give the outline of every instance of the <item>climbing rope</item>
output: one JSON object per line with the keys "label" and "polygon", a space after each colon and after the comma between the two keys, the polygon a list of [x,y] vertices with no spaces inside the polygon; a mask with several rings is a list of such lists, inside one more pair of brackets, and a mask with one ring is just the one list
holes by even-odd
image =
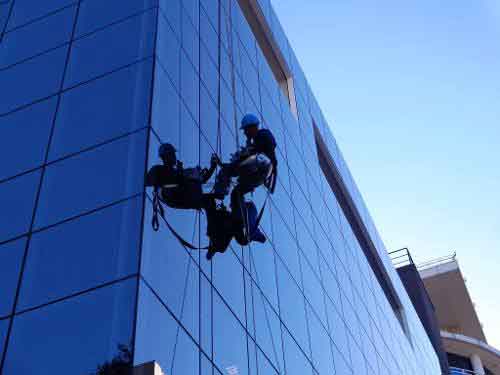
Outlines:
{"label": "climbing rope", "polygon": [[166,218],[164,208],[163,208],[161,199],[159,195],[159,189],[160,188],[156,187],[153,193],[153,202],[152,200],[153,208],[152,227],[154,231],[159,231],[159,217],[161,217],[165,223],[168,228],[177,240],[184,246],[189,249],[194,250],[205,250],[209,248],[207,247],[200,248],[192,244],[184,239],[170,224]]}
{"label": "climbing rope", "polygon": [[[270,320],[266,306],[267,306],[267,304],[264,298],[263,294],[259,288],[258,293],[260,294],[261,300],[263,307],[266,320],[266,324],[270,335],[273,348],[273,354],[274,354],[277,366],[279,367],[280,363],[275,341],[271,326]],[[262,285],[260,281],[254,259],[253,254],[254,253],[250,252],[250,257],[251,265],[255,269],[255,273],[257,284]],[[281,368],[278,369],[281,371]]]}
{"label": "climbing rope", "polygon": [[229,2],[229,14],[226,18],[226,29],[229,40],[229,56],[231,68],[231,86],[233,102],[233,120],[235,129],[236,145],[236,150],[238,150],[240,146],[239,139],[239,134],[237,112],[236,89],[236,78],[234,56],[234,50],[233,31],[232,10],[232,6],[233,2]]}

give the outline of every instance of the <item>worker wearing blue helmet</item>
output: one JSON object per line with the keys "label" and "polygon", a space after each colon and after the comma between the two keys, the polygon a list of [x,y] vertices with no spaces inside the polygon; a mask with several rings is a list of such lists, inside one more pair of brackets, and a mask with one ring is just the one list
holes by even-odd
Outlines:
{"label": "worker wearing blue helmet", "polygon": [[[244,226],[248,227],[248,238],[236,236],[237,241],[244,246],[250,241],[265,242],[265,237],[258,227],[257,218],[257,211],[252,201],[245,201],[244,195],[265,184],[272,192],[276,175],[277,162],[275,153],[276,141],[270,130],[260,128],[260,120],[254,114],[248,114],[243,117],[240,128],[246,136],[246,146],[232,155],[230,163],[223,163],[220,171],[217,176],[214,189],[215,198],[222,199],[229,193],[232,178],[237,176],[237,183],[231,193],[231,210],[234,220]],[[215,254],[209,248],[207,255],[209,259]]]}

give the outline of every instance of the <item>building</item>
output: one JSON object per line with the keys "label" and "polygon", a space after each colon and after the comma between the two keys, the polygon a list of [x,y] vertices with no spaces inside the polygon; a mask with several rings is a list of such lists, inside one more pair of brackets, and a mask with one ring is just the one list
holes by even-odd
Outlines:
{"label": "building", "polygon": [[456,258],[452,256],[424,264],[420,268],[420,273],[426,288],[434,305],[441,332],[441,337],[444,349],[446,351],[451,374],[456,375],[464,374],[479,375],[495,375],[500,374],[500,351],[488,344],[465,281]]}
{"label": "building", "polygon": [[[0,2],[0,280],[0,374],[5,375],[44,374],[102,374],[155,360],[165,374],[328,374],[433,375],[441,373],[436,353],[396,272],[294,54],[268,0],[4,0]],[[242,141],[237,122],[246,112],[255,112],[278,138],[279,181],[261,222],[268,243],[233,248],[208,263],[202,251],[187,251],[163,224],[159,232],[151,230],[151,192],[143,187],[146,168],[158,162],[156,154],[160,142],[174,143],[185,166],[207,165],[213,151],[225,161]],[[206,246],[205,219],[198,211],[167,210],[168,221],[182,236],[201,247]],[[261,188],[251,198],[261,207],[267,195]]]}

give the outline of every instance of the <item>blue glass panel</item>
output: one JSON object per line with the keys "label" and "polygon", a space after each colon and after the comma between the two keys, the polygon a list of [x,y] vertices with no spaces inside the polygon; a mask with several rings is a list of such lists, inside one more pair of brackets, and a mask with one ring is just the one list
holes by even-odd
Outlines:
{"label": "blue glass panel", "polygon": [[31,240],[24,272],[20,298],[17,311],[28,308],[118,279],[138,272],[138,255],[142,206],[142,196],[133,199],[86,216],[68,222],[42,232],[34,234]]}
{"label": "blue glass panel", "polygon": [[62,95],[50,151],[49,160],[53,160],[118,136],[147,125],[149,115],[150,91],[152,76],[152,62],[148,61],[143,63],[135,64],[127,68],[75,88],[66,92]]}
{"label": "blue glass panel", "polygon": [[142,131],[87,152],[61,161],[51,165],[47,168],[41,192],[40,200],[35,222],[37,228],[54,223],[58,221],[113,202],[130,196],[141,191],[143,185],[146,131]]}
{"label": "blue glass panel", "polygon": [[230,249],[222,256],[216,257],[212,263],[213,269],[213,283],[220,293],[237,316],[241,322],[245,322],[245,312],[243,276],[243,269],[236,256]]}
{"label": "blue glass panel", "polygon": [[40,170],[32,173],[24,175],[0,184],[0,207],[2,207],[2,215],[0,215],[0,241],[10,239],[22,234],[28,231],[31,222],[33,211],[33,207],[39,185],[40,177]]}
{"label": "blue glass panel", "polygon": [[223,302],[215,293],[213,309],[214,310],[213,325],[214,329],[213,340],[215,361],[219,368],[226,369],[235,367],[240,375],[244,375],[248,374],[248,366],[247,353],[246,336],[243,328]]}
{"label": "blue glass panel", "polygon": [[304,298],[297,285],[286,270],[281,262],[278,262],[278,276],[280,303],[280,310],[283,321],[303,350],[308,350],[309,345],[308,340],[306,321],[304,302]]}
{"label": "blue glass panel", "polygon": [[181,6],[182,8],[181,0],[160,0],[160,8],[161,12],[168,21],[172,28],[177,38],[180,39],[181,37]]}
{"label": "blue glass panel", "polygon": [[194,119],[198,119],[199,115],[199,77],[194,66],[190,63],[189,59],[185,53],[181,53],[181,77],[180,90],[182,98],[188,109],[191,115]]}
{"label": "blue glass panel", "polygon": [[152,126],[162,142],[167,142],[171,143],[178,149],[180,138],[180,99],[171,82],[168,75],[159,63],[155,72],[155,79],[153,99],[152,118]]}
{"label": "blue glass panel", "polygon": [[[9,15],[9,10],[13,1],[14,0],[7,0],[7,1],[0,3],[0,31],[3,31],[6,25],[7,20]],[[1,356],[1,351],[0,354]]]}
{"label": "blue glass panel", "polygon": [[5,320],[0,320],[0,356],[4,355],[3,354],[5,342],[6,337],[9,323],[10,320],[8,319],[3,319]]}
{"label": "blue glass panel", "polygon": [[311,340],[312,356],[315,369],[321,374],[335,374],[334,366],[330,344],[330,340],[324,328],[311,310],[308,309],[308,317],[310,330]]}
{"label": "blue glass panel", "polygon": [[[198,71],[199,57],[199,35],[197,31],[198,21],[198,14],[196,14],[196,20],[195,25],[193,20],[188,13],[188,12],[183,9],[182,16],[182,45],[191,62],[198,68],[196,68]],[[215,5],[214,8],[218,8]]]}
{"label": "blue glass panel", "polygon": [[[146,206],[141,268],[141,273],[147,281],[174,315],[181,321],[194,337],[198,337],[199,315],[199,270],[194,261],[161,220],[159,232],[154,232],[151,227],[152,211],[151,205],[148,200]],[[199,213],[193,210],[173,210],[167,207],[166,214],[170,224],[187,240],[196,245],[199,231],[198,220]]]}
{"label": "blue glass panel", "polygon": [[8,29],[14,28],[38,18],[42,17],[48,14],[75,2],[74,0],[46,0],[42,1],[24,0],[16,0],[14,6],[13,11],[8,24]]}
{"label": "blue glass panel", "polygon": [[296,343],[289,334],[285,331],[283,333],[284,353],[286,369],[286,374],[293,375],[299,375],[310,374],[312,373],[312,369],[311,365],[304,354],[299,348]]}
{"label": "blue glass panel", "polygon": [[180,57],[181,49],[181,45],[178,39],[174,33],[171,26],[165,17],[163,13],[160,13],[158,24],[158,29],[156,53],[162,67],[167,72],[169,77],[172,81],[177,91],[179,91]]}
{"label": "blue glass panel", "polygon": [[66,55],[67,47],[65,46],[5,70],[0,70],[0,86],[2,89],[0,92],[0,114],[3,114],[21,106],[56,93],[59,89],[61,82]]}
{"label": "blue glass panel", "polygon": [[[200,0],[182,0],[183,9],[182,7],[182,9],[183,17],[188,16],[195,27],[197,27],[198,23],[199,8]],[[213,8],[217,9],[216,3],[213,3],[212,6]],[[183,22],[184,24],[184,20],[183,18]],[[184,34],[184,30],[183,28],[183,32]]]}
{"label": "blue glass panel", "polygon": [[261,292],[255,287],[253,287],[253,301],[255,328],[255,334],[257,342],[272,362],[275,367],[283,371],[282,345],[279,319],[275,312],[268,303]]}
{"label": "blue glass panel", "polygon": [[73,374],[88,374],[97,373],[98,367],[104,365],[114,359],[121,359],[126,363],[131,363],[131,352],[133,320],[137,279],[132,279],[79,296],[62,301],[15,317],[3,369],[3,374],[53,374],[66,373],[68,368]]}
{"label": "blue glass panel", "polygon": [[134,360],[136,365],[147,362],[154,361],[158,362],[161,367],[166,374],[174,374],[199,375],[199,350],[193,341],[188,335],[173,318],[145,284],[141,282],[139,293],[139,305],[136,335],[135,354]]}
{"label": "blue glass panel", "polygon": [[0,290],[0,316],[6,316],[11,314],[17,287],[18,279],[26,244],[26,239],[24,238],[19,240],[5,244],[0,247],[0,285],[2,286]]}
{"label": "blue glass panel", "polygon": [[0,168],[0,180],[31,169],[41,165],[44,160],[56,103],[56,96],[50,99],[13,113],[4,117],[0,117],[0,160],[9,161],[2,164]]}
{"label": "blue glass panel", "polygon": [[154,6],[158,3],[158,0],[108,0],[104,1],[100,0],[86,0],[81,3],[76,31],[76,36],[79,36],[118,21],[122,19],[133,15]]}
{"label": "blue glass panel", "polygon": [[76,6],[65,9],[49,17],[44,18],[38,21],[6,34],[0,45],[0,68],[17,62],[48,50],[69,41],[74,21],[74,17],[76,12]]}
{"label": "blue glass panel", "polygon": [[67,74],[65,80],[65,87],[69,87],[83,81],[88,80],[100,75],[114,70],[148,56],[152,55],[153,51],[156,10],[150,10],[140,15],[116,24],[96,33],[75,41],[72,50],[68,66]]}

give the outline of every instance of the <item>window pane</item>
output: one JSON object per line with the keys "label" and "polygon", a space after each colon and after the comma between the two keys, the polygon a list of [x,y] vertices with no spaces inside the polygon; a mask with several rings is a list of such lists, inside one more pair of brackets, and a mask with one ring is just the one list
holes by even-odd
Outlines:
{"label": "window pane", "polygon": [[0,293],[0,317],[9,315],[11,314],[17,287],[18,279],[25,248],[26,244],[26,240],[24,237],[23,239],[8,243],[0,246],[0,286],[1,284]]}
{"label": "window pane", "polygon": [[214,312],[213,325],[214,327],[213,340],[215,361],[219,368],[224,369],[233,367],[237,368],[238,374],[243,375],[248,374],[247,348],[246,341],[246,335],[242,327],[220,298],[214,293]]}
{"label": "window pane", "polygon": [[141,216],[142,197],[138,197],[120,204],[77,219],[33,235],[30,246],[24,271],[18,311],[28,308],[118,279],[137,272]]}
{"label": "window pane", "polygon": [[137,334],[135,352],[135,365],[153,361],[157,361],[166,374],[199,375],[199,350],[193,341],[172,317],[147,286],[141,281],[139,295],[139,305],[137,325]]}
{"label": "window pane", "polygon": [[130,196],[140,191],[143,185],[146,131],[142,131],[90,151],[53,164],[47,168],[41,192],[41,196],[35,222],[37,228],[54,223],[58,221]]}
{"label": "window pane", "polygon": [[86,0],[81,3],[80,7],[76,33],[76,37],[112,23],[153,6],[157,3],[157,0],[108,0],[104,1],[100,0]]}
{"label": "window pane", "polygon": [[102,78],[68,91],[62,94],[51,146],[49,160],[53,160],[139,128],[147,125],[149,110],[149,99],[152,68],[152,62],[147,62],[137,64]]}
{"label": "window pane", "polygon": [[[146,204],[142,253],[141,273],[163,302],[191,333],[194,337],[198,337],[199,315],[199,271],[194,261],[161,220],[159,232],[154,232],[151,227],[152,209],[149,199]],[[198,243],[198,219],[199,213],[193,210],[172,210],[166,207],[166,216],[173,227],[187,240],[194,244]]]}
{"label": "window pane", "polygon": [[285,355],[286,375],[303,375],[312,373],[312,368],[309,362],[290,335],[286,331],[283,333],[284,351]]}
{"label": "window pane", "polygon": [[121,355],[126,357],[126,352],[131,353],[131,346],[136,287],[137,283],[135,278],[79,296],[59,302],[15,317],[7,351],[3,370],[5,374],[54,374],[67,373],[69,368],[72,374],[90,374],[97,371],[98,366]]}
{"label": "window pane", "polygon": [[31,21],[37,18],[42,17],[56,10],[75,2],[75,0],[46,0],[42,1],[24,0],[16,0],[12,14],[9,20],[8,30]]}
{"label": "window pane", "polygon": [[5,70],[0,71],[0,86],[2,89],[0,95],[0,114],[8,112],[16,108],[30,103],[36,100],[55,94],[59,90],[66,56],[67,46],[65,46]]}
{"label": "window pane", "polygon": [[6,178],[39,166],[43,163],[45,155],[54,113],[56,102],[56,98],[54,97],[46,101],[36,104],[25,109],[0,118],[0,160],[9,161],[2,163],[0,170],[0,179]]}
{"label": "window pane", "polygon": [[0,216],[0,241],[10,239],[22,234],[28,231],[31,222],[36,193],[39,187],[40,171],[24,175],[0,184],[0,206],[2,209],[2,213]]}
{"label": "window pane", "polygon": [[34,23],[15,30],[5,35],[0,46],[0,67],[4,67],[48,50],[69,41],[74,21],[76,6],[65,9],[49,17],[40,20]]}
{"label": "window pane", "polygon": [[5,341],[7,333],[9,322],[11,320],[7,319],[3,319],[5,320],[0,320],[0,356],[4,355],[3,354]]}
{"label": "window pane", "polygon": [[150,10],[138,16],[128,19],[89,36],[75,41],[72,49],[65,80],[65,87],[69,87],[83,81],[85,81],[136,61],[142,58],[152,55],[153,51],[154,33],[156,14],[156,10]]}

